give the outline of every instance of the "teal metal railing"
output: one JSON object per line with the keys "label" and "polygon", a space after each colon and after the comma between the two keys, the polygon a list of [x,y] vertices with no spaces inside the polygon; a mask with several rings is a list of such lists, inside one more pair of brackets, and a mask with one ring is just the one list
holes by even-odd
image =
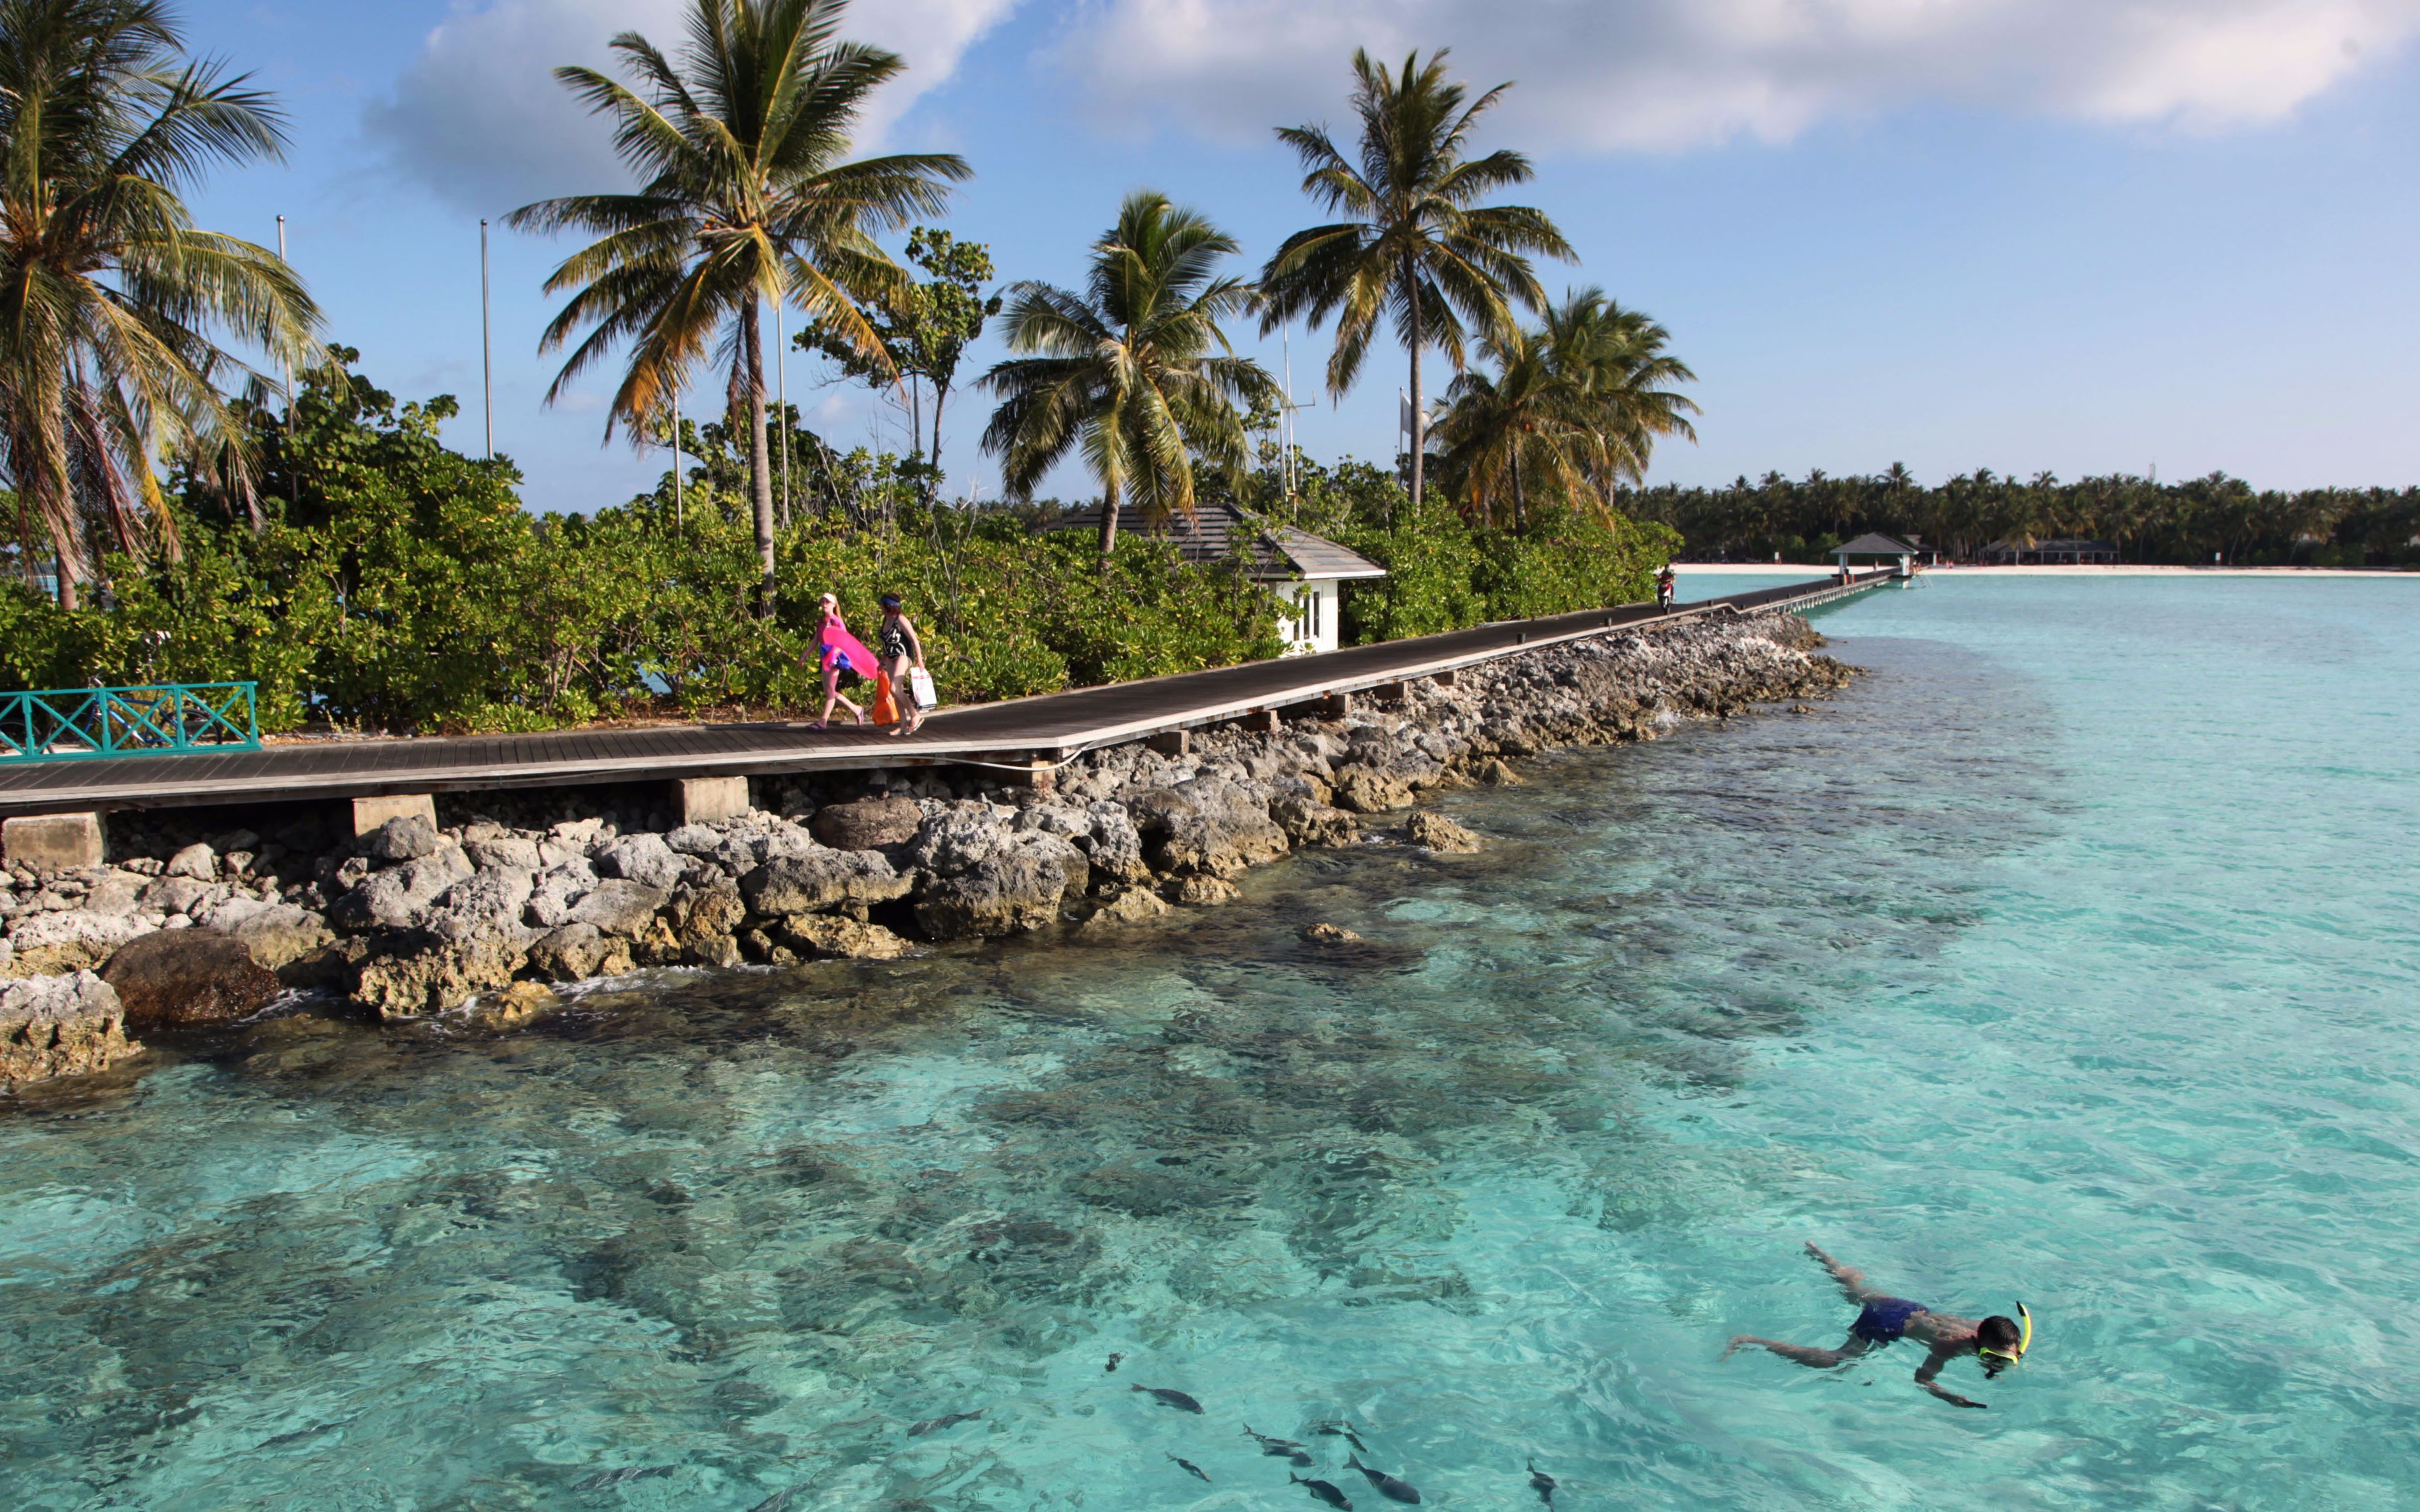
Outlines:
{"label": "teal metal railing", "polygon": [[261,745],[256,721],[256,683],[237,683],[38,690],[0,693],[0,764],[145,754],[256,749]]}

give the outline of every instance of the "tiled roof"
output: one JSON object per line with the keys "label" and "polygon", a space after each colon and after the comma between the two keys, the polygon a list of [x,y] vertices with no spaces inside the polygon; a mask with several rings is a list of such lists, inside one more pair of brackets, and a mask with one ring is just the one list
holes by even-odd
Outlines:
{"label": "tiled roof", "polygon": [[[1139,508],[1126,504],[1119,510],[1119,533],[1168,540],[1187,562],[1207,563],[1240,555],[1247,557],[1247,575],[1258,580],[1287,580],[1298,578],[1359,579],[1385,577],[1385,569],[1333,541],[1290,527],[1260,528],[1233,505],[1222,503],[1201,506],[1190,520],[1174,516],[1151,528]],[[1060,517],[1048,529],[1099,531],[1101,509],[1097,505]]]}
{"label": "tiled roof", "polygon": [[1913,555],[1916,548],[1888,536],[1873,532],[1868,532],[1832,550],[1834,555]]}

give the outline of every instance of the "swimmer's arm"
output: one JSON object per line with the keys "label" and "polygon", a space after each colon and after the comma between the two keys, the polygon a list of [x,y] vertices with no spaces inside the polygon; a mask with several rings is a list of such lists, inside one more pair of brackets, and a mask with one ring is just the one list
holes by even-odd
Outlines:
{"label": "swimmer's arm", "polygon": [[1960,1351],[1935,1348],[1916,1371],[1914,1381],[1934,1396],[1960,1408],[1983,1409],[1988,1405],[1955,1393],[1938,1384],[1936,1379],[1941,1369]]}

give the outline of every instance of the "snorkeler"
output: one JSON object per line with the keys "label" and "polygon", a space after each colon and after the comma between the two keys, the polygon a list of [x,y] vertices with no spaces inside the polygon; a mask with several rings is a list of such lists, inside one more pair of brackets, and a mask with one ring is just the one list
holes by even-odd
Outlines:
{"label": "snorkeler", "polygon": [[1806,1251],[1824,1267],[1848,1299],[1862,1308],[1843,1344],[1836,1350],[1794,1345],[1745,1335],[1734,1336],[1723,1353],[1726,1359],[1744,1344],[1757,1345],[1797,1364],[1824,1370],[1858,1358],[1870,1350],[1908,1336],[1927,1346],[1930,1353],[1915,1372],[1914,1381],[1933,1396],[1959,1407],[1980,1409],[1988,1405],[1943,1388],[1935,1379],[1946,1365],[1962,1355],[1974,1353],[1989,1380],[2021,1362],[2031,1342],[2032,1319],[2024,1303],[2017,1304],[2020,1321],[1996,1314],[1978,1322],[1933,1311],[1920,1304],[1882,1293],[1868,1287],[1861,1272],[1840,1264],[1811,1242]]}

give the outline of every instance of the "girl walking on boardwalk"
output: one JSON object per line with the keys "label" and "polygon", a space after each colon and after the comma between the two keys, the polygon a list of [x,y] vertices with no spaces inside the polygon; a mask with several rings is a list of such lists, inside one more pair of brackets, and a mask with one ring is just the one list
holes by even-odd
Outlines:
{"label": "girl walking on boardwalk", "polygon": [[817,640],[825,696],[823,707],[814,728],[827,729],[834,704],[847,709],[859,725],[867,723],[864,710],[840,695],[837,683],[842,671],[852,671],[868,677],[876,666],[876,658],[849,631],[835,596],[828,592],[821,598],[823,619]]}
{"label": "girl walking on boardwalk", "polygon": [[911,664],[916,671],[924,670],[924,655],[916,630],[904,610],[902,596],[896,594],[884,594],[879,600],[883,617],[877,637],[880,663],[902,717],[891,732],[894,735],[912,733],[922,725],[924,710],[916,697],[908,674]]}

